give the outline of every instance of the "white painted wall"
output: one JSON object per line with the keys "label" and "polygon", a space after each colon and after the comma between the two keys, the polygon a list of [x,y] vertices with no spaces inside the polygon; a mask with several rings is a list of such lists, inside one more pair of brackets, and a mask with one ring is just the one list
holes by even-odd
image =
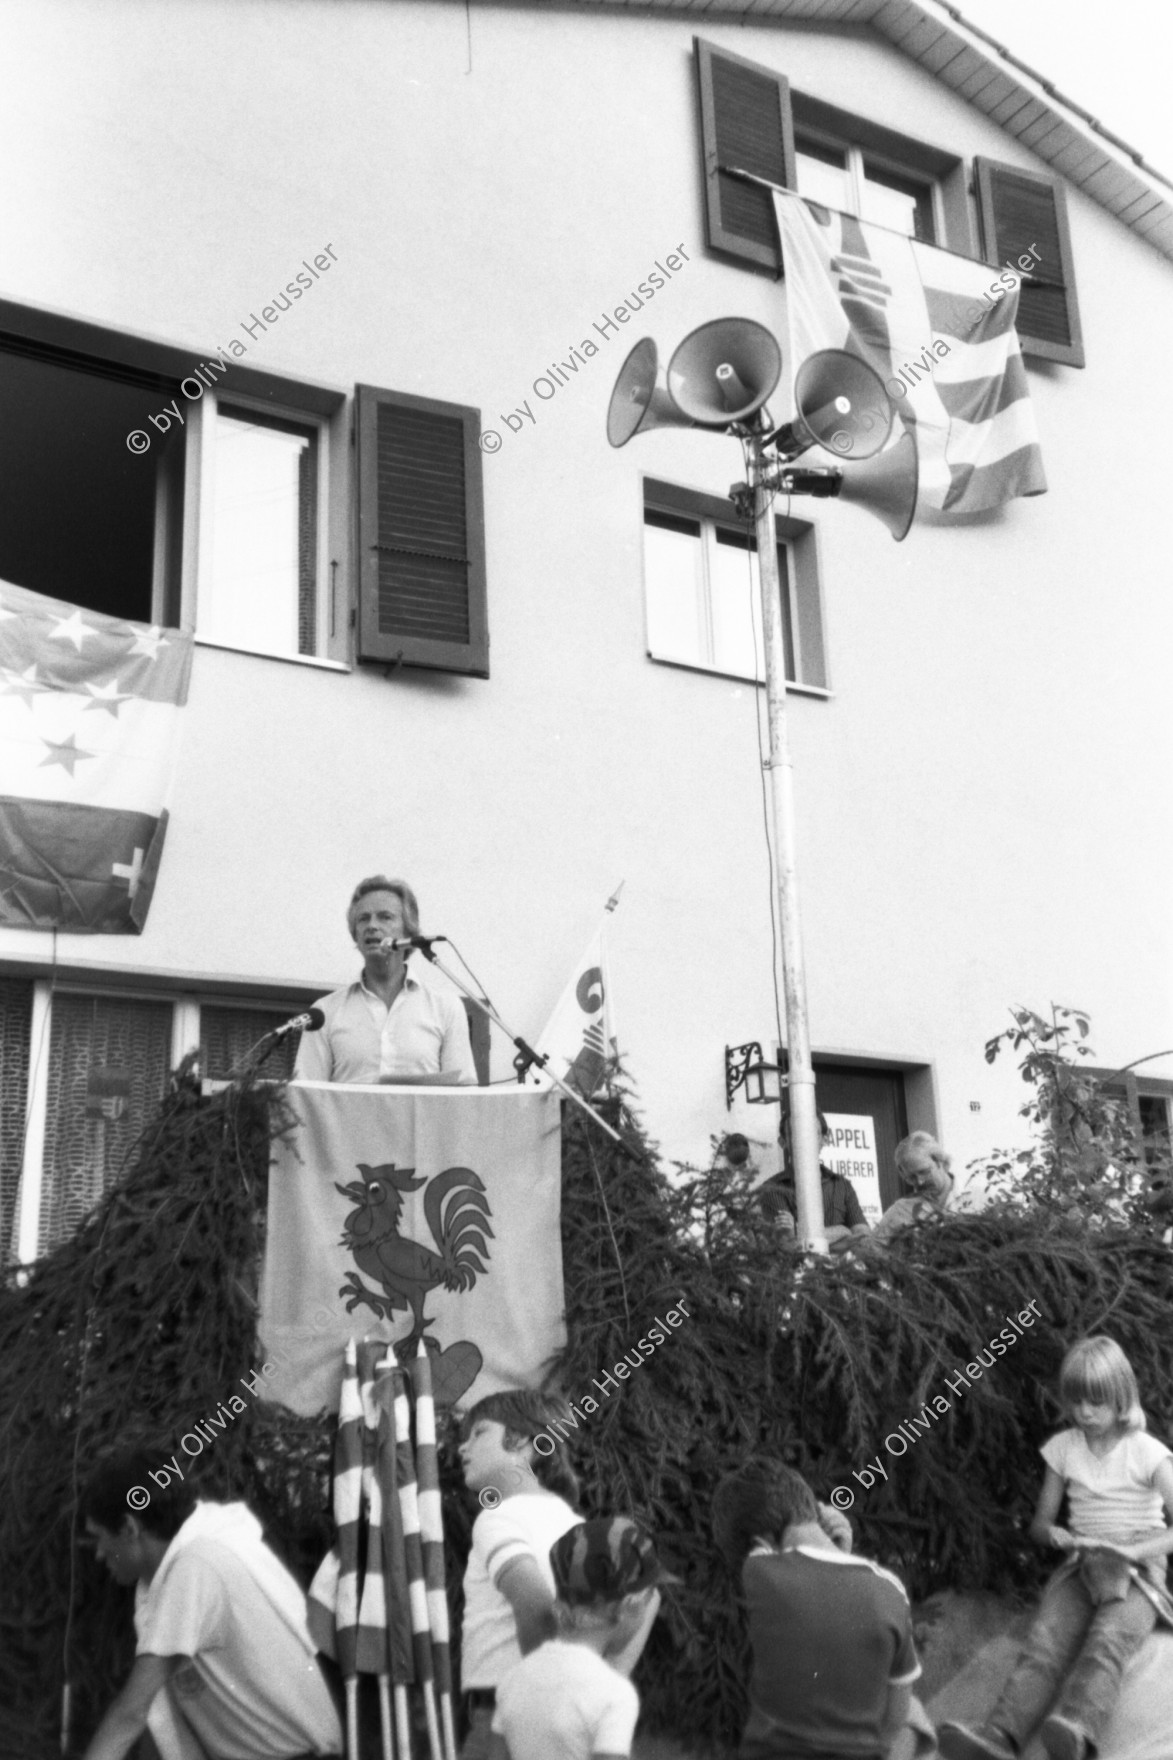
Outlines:
{"label": "white painted wall", "polygon": [[[106,0],[9,0],[0,10],[0,156],[13,171],[0,190],[0,294],[207,352],[329,241],[339,266],[250,350],[248,365],[349,389],[359,381],[479,406],[505,442],[485,463],[492,679],[327,670],[199,648],[165,868],[142,938],[58,937],[58,957],[150,971],[336,983],[353,968],[342,912],[353,879],[379,867],[413,878],[429,925],[457,938],[508,1020],[537,1033],[610,891],[627,881],[611,944],[621,1034],[653,1131],[671,1156],[705,1156],[709,1131],[762,1132],[762,1109],[723,1110],[723,1044],[773,1035],[768,886],[751,692],[742,684],[655,665],[643,652],[641,472],[722,494],[741,472],[735,442],[663,432],[610,452],[602,419],[622,355],[648,329],[666,352],[696,323],[734,312],[784,331],[781,288],[705,255],[690,26],[686,18],[473,5],[407,0]],[[981,525],[916,530],[902,547],[857,509],[805,502],[819,528],[833,700],[791,697],[812,1033],[816,1048],[933,1061],[944,1139],[961,1160],[1014,1136],[1022,1085],[981,1053],[1011,1004],[1071,1003],[1091,1011],[1100,1060],[1118,1064],[1173,1044],[1169,920],[1170,624],[1165,447],[1173,368],[1165,343],[1173,270],[1075,190],[1068,197],[1088,368],[1030,367],[1051,493]],[[785,71],[798,88],[932,143],[1033,167],[1031,156],[888,45],[868,38],[709,20],[702,29],[717,44]],[[531,386],[668,252],[682,245],[689,263],[638,320],[541,405]],[[49,936],[0,933],[0,960],[50,955]],[[527,398],[538,419],[514,436],[498,418]]]}

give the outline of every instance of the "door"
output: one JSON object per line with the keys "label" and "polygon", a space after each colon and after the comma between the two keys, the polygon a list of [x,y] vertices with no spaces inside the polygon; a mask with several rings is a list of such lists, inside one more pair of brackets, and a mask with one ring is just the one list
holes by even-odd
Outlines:
{"label": "door", "polygon": [[[851,1167],[839,1163],[858,1162],[858,1184],[866,1186],[865,1168],[874,1160],[877,1166],[880,1204],[885,1209],[902,1194],[894,1163],[895,1146],[908,1132],[903,1073],[895,1068],[843,1066],[817,1056],[813,1058],[816,1080],[816,1102],[819,1110],[828,1116],[838,1139],[828,1159],[836,1169],[852,1179]],[[860,1126],[852,1127],[851,1118],[860,1118]],[[866,1194],[859,1189],[861,1203]]]}

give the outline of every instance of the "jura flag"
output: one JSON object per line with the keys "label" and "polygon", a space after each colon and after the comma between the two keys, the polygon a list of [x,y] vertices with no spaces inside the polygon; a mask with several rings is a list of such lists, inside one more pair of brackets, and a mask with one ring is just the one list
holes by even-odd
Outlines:
{"label": "jura flag", "polygon": [[141,933],[149,908],[162,852],[167,816],[165,808],[180,706],[186,701],[192,650],[191,634],[111,618],[0,581],[0,924],[9,927],[107,933]]}
{"label": "jura flag", "polygon": [[906,429],[915,432],[920,468],[919,507],[954,513],[970,513],[1045,491],[1046,483],[1015,323],[1022,271],[1008,266],[1005,273],[805,200],[792,193],[774,191],[785,268],[792,368],[796,370],[815,351],[836,347],[857,355],[880,375]]}
{"label": "jura flag", "polygon": [[295,1083],[286,1092],[298,1128],[274,1141],[260,1302],[260,1334],[269,1360],[261,1382],[270,1397],[307,1416],[337,1403],[346,1341],[353,1333],[397,1345],[405,1359],[414,1359],[421,1339],[430,1353],[436,1403],[468,1405],[493,1390],[539,1384],[566,1340],[560,1228],[560,1114],[555,1092],[518,1089],[449,1089]]}
{"label": "jura flag", "polygon": [[537,1043],[537,1049],[548,1056],[548,1069],[588,1099],[596,1093],[616,1061],[617,1051],[612,1018],[604,919],[587,947]]}

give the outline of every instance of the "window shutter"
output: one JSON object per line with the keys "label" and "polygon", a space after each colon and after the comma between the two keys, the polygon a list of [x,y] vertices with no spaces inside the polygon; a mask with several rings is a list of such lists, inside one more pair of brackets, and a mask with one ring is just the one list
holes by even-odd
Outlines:
{"label": "window shutter", "polygon": [[1085,363],[1066,210],[1066,195],[1061,181],[979,157],[974,161],[984,250],[989,263],[1017,265],[1017,259],[1035,247],[1038,253],[1037,267],[1022,284],[1016,325],[1024,353],[1082,367]]}
{"label": "window shutter", "polygon": [[360,572],[357,657],[361,660],[392,662],[488,677],[488,645],[479,410],[361,385],[357,387]]}
{"label": "window shutter", "polygon": [[770,191],[728,175],[729,167],[747,171],[789,188],[796,187],[794,139],[789,85],[784,75],[723,51],[698,38],[694,42],[699,89],[703,167],[706,196],[706,237],[710,248],[779,274],[782,261]]}

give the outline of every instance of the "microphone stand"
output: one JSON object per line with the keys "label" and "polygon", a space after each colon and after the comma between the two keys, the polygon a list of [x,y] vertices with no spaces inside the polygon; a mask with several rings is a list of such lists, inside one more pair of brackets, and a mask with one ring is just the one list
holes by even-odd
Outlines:
{"label": "microphone stand", "polygon": [[519,1081],[523,1080],[529,1068],[536,1065],[556,1088],[584,1112],[616,1143],[630,1149],[631,1145],[605,1121],[596,1109],[577,1091],[547,1067],[548,1055],[539,1053],[520,1036],[512,1032],[487,997],[480,996],[458,975],[449,969],[435,954],[428,938],[418,937],[415,943],[420,953],[458,988],[491,1023],[496,1025],[517,1048],[519,1054],[515,1061]]}
{"label": "microphone stand", "polygon": [[232,1081],[240,1080],[244,1075],[255,1075],[283,1037],[279,1031],[271,1030],[255,1042],[236,1063],[229,1072],[227,1080]]}

